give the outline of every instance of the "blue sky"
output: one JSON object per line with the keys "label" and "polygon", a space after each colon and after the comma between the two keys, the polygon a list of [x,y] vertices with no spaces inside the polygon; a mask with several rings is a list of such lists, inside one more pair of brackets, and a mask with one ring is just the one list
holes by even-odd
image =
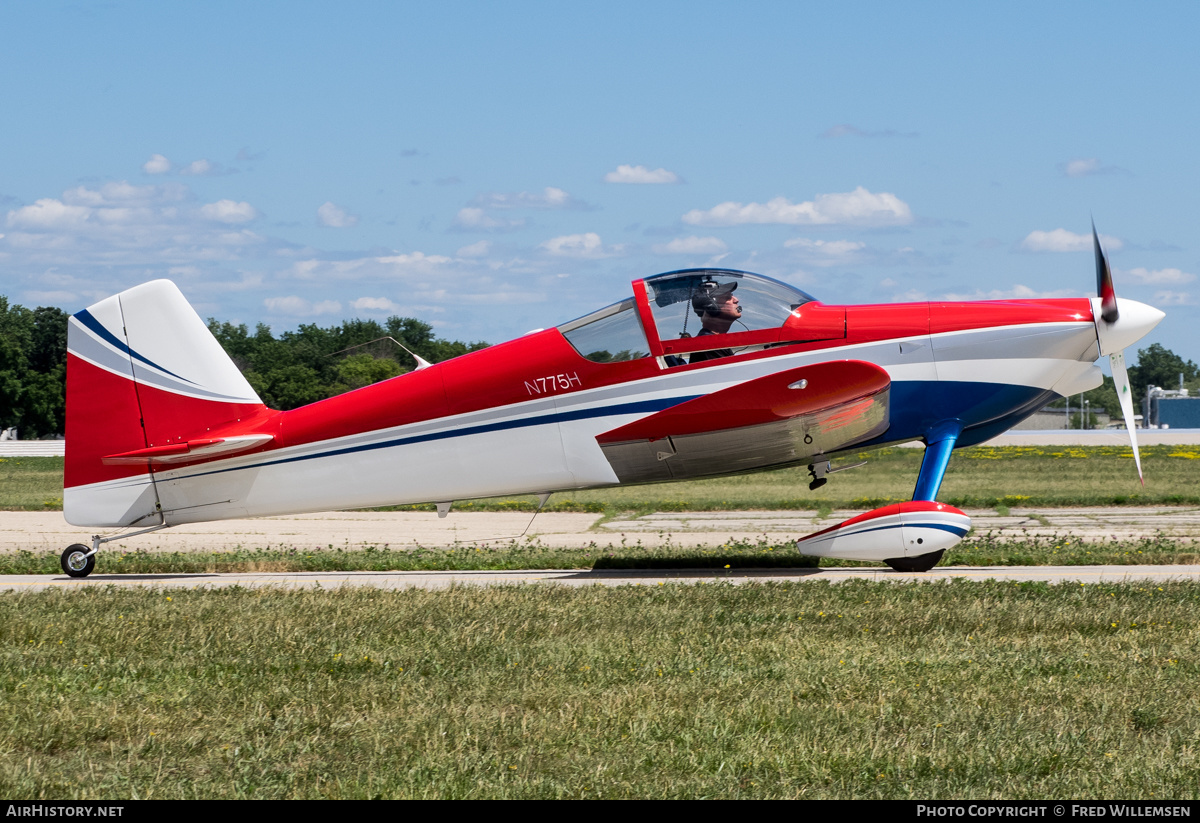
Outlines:
{"label": "blue sky", "polygon": [[1118,294],[1156,304],[1168,317],[1149,339],[1200,361],[1200,249],[1197,242],[1200,4],[800,3],[8,3],[0,8],[0,293],[26,305],[57,305],[71,311],[150,278],[171,277],[205,317],[287,328],[354,317],[417,316],[449,338],[496,342],[569,319],[627,295],[634,277],[709,263],[757,271],[796,284],[828,303],[1090,295],[1095,285],[1088,231],[1092,215],[1110,250]]}

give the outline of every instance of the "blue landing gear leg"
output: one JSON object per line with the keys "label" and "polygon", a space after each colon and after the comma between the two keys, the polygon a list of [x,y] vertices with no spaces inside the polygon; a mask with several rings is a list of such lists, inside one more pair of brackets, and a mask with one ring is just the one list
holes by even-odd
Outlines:
{"label": "blue landing gear leg", "polygon": [[[937,424],[928,431],[926,437],[927,444],[913,496],[914,501],[935,501],[955,444],[962,430],[962,423],[957,420],[948,420]],[[925,572],[934,567],[943,556],[945,548],[937,551],[915,556],[893,558],[884,560],[893,570],[907,572]]]}
{"label": "blue landing gear leg", "polygon": [[927,444],[916,486],[913,495],[913,500],[935,501],[953,449],[962,430],[962,423],[958,420],[948,420],[937,424],[928,431],[926,437]]}

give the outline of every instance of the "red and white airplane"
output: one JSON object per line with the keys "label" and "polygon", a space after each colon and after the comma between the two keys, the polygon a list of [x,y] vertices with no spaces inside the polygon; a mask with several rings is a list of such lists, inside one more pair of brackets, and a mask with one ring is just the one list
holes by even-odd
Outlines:
{"label": "red and white airplane", "polygon": [[[815,489],[842,454],[921,439],[927,445],[912,501],[876,509],[797,542],[803,554],[885,562],[898,570],[927,571],[971,526],[965,513],[935,501],[952,449],[990,440],[1052,400],[1101,385],[1100,357],[1108,355],[1132,439],[1132,405],[1122,351],[1148,333],[1164,316],[1156,308],[1115,297],[1106,260],[1096,239],[1098,298],[832,306],[779,281],[731,269],[690,269],[634,280],[630,297],[563,325],[434,365],[419,360],[413,372],[291,411],[267,409],[174,284],[165,280],[143,283],[73,315],[69,325],[64,513],[71,525],[137,528],[133,535],[184,523],[434,501],[443,516],[454,500],[706,477],[795,465],[809,465]],[[96,535],[91,546],[74,544],[61,555],[64,572],[78,578],[92,572],[100,545],[116,538]]]}

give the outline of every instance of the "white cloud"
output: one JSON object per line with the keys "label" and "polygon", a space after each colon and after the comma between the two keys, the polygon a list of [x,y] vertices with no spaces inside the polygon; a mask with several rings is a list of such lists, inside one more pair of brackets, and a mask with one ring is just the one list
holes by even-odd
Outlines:
{"label": "white cloud", "polygon": [[389,255],[344,259],[311,258],[298,261],[280,275],[316,285],[337,283],[336,289],[341,290],[345,282],[353,282],[355,289],[372,283],[377,294],[404,294],[402,306],[384,305],[385,297],[364,297],[350,303],[360,311],[386,311],[394,313],[437,312],[449,306],[459,309],[464,305],[523,304],[546,301],[546,292],[533,286],[527,272],[512,268],[494,267],[479,260],[456,258],[414,251]]}
{"label": "white cloud", "polygon": [[486,256],[489,253],[491,246],[490,242],[486,240],[481,240],[477,242],[460,248],[455,253],[460,257],[470,258]]}
{"label": "white cloud", "polygon": [[847,263],[859,257],[861,252],[867,247],[864,242],[842,240],[828,241],[805,238],[792,238],[784,242],[785,247],[799,252],[806,262],[818,266],[829,266]]}
{"label": "white cloud", "polygon": [[748,224],[825,225],[837,224],[870,226],[901,225],[912,223],[914,219],[910,207],[892,193],[873,193],[860,186],[852,192],[817,195],[812,201],[793,203],[783,197],[777,197],[764,204],[754,203],[745,204],[729,201],[707,210],[693,210],[683,215],[682,220],[691,225],[728,226]]}
{"label": "white cloud", "polygon": [[568,209],[585,209],[590,208],[587,204],[574,198],[562,188],[547,187],[541,192],[500,193],[496,192],[477,195],[473,203],[478,206],[487,208]]}
{"label": "white cloud", "polygon": [[144,173],[152,175],[165,174],[171,170],[172,166],[171,162],[163,154],[155,154],[142,166]]}
{"label": "white cloud", "polygon": [[[1034,252],[1072,252],[1093,250],[1093,240],[1091,234],[1079,234],[1060,228],[1050,231],[1034,230],[1019,244],[1022,250]],[[1100,235],[1101,244],[1108,253],[1122,248],[1123,244],[1118,238],[1106,235]]]}
{"label": "white cloud", "polygon": [[318,222],[323,226],[336,228],[351,227],[357,224],[359,220],[359,216],[350,213],[331,202],[326,202],[317,209]]}
{"label": "white cloud", "polygon": [[44,198],[36,201],[33,205],[24,207],[8,212],[6,222],[9,228],[25,228],[39,230],[68,229],[79,228],[93,215],[94,209],[84,206],[68,205],[58,200],[50,198]]}
{"label": "white cloud", "polygon": [[1069,161],[1064,165],[1064,172],[1067,176],[1076,177],[1081,177],[1096,173],[1100,166],[1098,158],[1088,158],[1086,159],[1077,159]]}
{"label": "white cloud", "polygon": [[[6,267],[37,278],[54,267],[70,274],[70,285],[85,293],[92,284],[121,277],[120,267],[131,267],[129,277],[144,280],[164,275],[170,267],[236,259],[262,248],[267,241],[259,235],[231,222],[256,213],[246,204],[196,206],[192,192],[183,184],[135,186],[125,181],[113,181],[101,185],[76,187],[63,192],[60,198],[42,198],[32,204],[7,211],[4,222],[10,230],[3,242],[7,252]],[[100,269],[110,274],[96,281]]]}
{"label": "white cloud", "polygon": [[186,198],[186,190],[176,184],[165,186],[134,186],[122,181],[107,184],[95,189],[82,186],[65,191],[61,200],[43,197],[34,203],[8,212],[6,220],[8,226],[43,232],[78,231],[87,228],[97,231],[125,226],[143,225],[176,216],[178,212],[175,204]]}
{"label": "white cloud", "polygon": [[971,293],[948,293],[943,295],[942,299],[953,301],[1001,300],[1018,299],[1048,299],[1078,296],[1078,291],[1069,289],[1048,291],[1038,291],[1019,283],[1012,288],[1004,290],[998,289],[985,292],[981,290]]}
{"label": "white cloud", "polygon": [[891,129],[879,130],[866,130],[860,129],[850,124],[839,124],[832,127],[822,134],[822,137],[828,138],[851,137],[883,138],[892,137],[917,137],[916,132],[899,132]]}
{"label": "white cloud", "polygon": [[1189,293],[1169,290],[1155,292],[1153,299],[1153,303],[1160,306],[1181,305],[1192,305],[1194,301]]}
{"label": "white cloud", "polygon": [[26,300],[41,305],[70,305],[79,302],[79,293],[72,291],[26,291],[23,293]]}
{"label": "white cloud", "polygon": [[1128,270],[1114,270],[1114,278],[1118,283],[1122,280],[1127,280],[1141,284],[1182,284],[1195,280],[1196,276],[1176,268],[1167,268],[1155,270],[1148,270],[1142,266]]}
{"label": "white cloud", "polygon": [[290,317],[304,317],[325,314],[338,314],[343,310],[339,301],[333,300],[325,300],[314,303],[302,297],[292,295],[281,297],[271,297],[264,299],[263,304],[269,312]]}
{"label": "white cloud", "polygon": [[70,204],[93,207],[132,206],[144,206],[157,205],[166,202],[179,202],[187,199],[189,194],[185,186],[175,183],[158,186],[136,186],[124,181],[113,181],[94,189],[81,186],[63,192],[63,201]]}
{"label": "white cloud", "polygon": [[411,281],[423,280],[436,281],[457,262],[452,258],[439,255],[429,255],[419,252],[357,258],[346,260],[325,260],[314,258],[298,261],[291,267],[290,274],[300,279],[308,280],[355,279],[359,281]]}
{"label": "white cloud", "polygon": [[526,219],[500,219],[489,216],[484,209],[476,207],[465,207],[457,213],[453,225],[455,229],[465,231],[491,231],[495,232],[510,231],[524,227]]}
{"label": "white cloud", "polygon": [[230,173],[219,164],[204,158],[198,159],[181,167],[176,170],[171,161],[162,154],[155,154],[141,167],[144,173],[150,175],[164,175],[173,171],[182,176],[217,176]]}
{"label": "white cloud", "polygon": [[643,165],[634,166],[630,165],[619,165],[615,171],[609,172],[604,176],[604,181],[610,183],[645,184],[673,184],[681,182],[678,175],[663,168],[652,170]]}
{"label": "white cloud", "polygon": [[230,224],[248,222],[255,219],[259,216],[257,210],[247,202],[239,202],[228,199],[223,199],[216,202],[207,204],[201,207],[199,211],[202,216],[208,219]]}
{"label": "white cloud", "polygon": [[352,301],[351,306],[358,311],[389,312],[395,312],[399,311],[399,306],[390,299],[383,297],[362,297]]}
{"label": "white cloud", "polygon": [[1077,158],[1063,163],[1060,167],[1065,175],[1071,177],[1082,177],[1103,174],[1109,174],[1122,171],[1119,167],[1103,165],[1099,159],[1094,158]]}
{"label": "white cloud", "polygon": [[593,232],[555,237],[542,243],[538,247],[555,256],[588,259],[599,259],[620,254],[623,250],[622,246],[605,247],[597,233]]}
{"label": "white cloud", "polygon": [[652,250],[658,254],[672,254],[711,255],[724,253],[728,248],[726,244],[718,238],[710,236],[706,237],[691,236],[684,238],[676,238],[665,244],[655,245]]}
{"label": "white cloud", "polygon": [[199,159],[180,169],[179,174],[190,176],[207,176],[215,173],[217,169],[215,165],[206,159]]}
{"label": "white cloud", "polygon": [[929,299],[927,293],[918,289],[910,289],[906,291],[894,293],[891,298],[895,302],[907,303],[923,302]]}

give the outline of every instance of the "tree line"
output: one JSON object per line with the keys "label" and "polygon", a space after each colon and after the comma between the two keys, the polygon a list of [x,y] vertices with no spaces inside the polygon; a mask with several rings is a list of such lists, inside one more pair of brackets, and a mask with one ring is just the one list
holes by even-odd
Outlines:
{"label": "tree line", "polygon": [[[437,338],[431,325],[413,318],[391,316],[383,324],[373,320],[352,319],[326,329],[309,323],[275,337],[268,325],[259,322],[252,333],[247,325],[209,320],[208,327],[268,407],[285,411],[407,372],[415,366],[413,359],[398,343],[432,363],[488,347],[484,342],[467,343]],[[15,426],[24,440],[61,435],[65,429],[65,391],[67,312],[50,306],[28,309],[0,296],[0,430]],[[1180,373],[1191,392],[1200,392],[1200,367],[1156,343],[1138,352],[1138,363],[1128,368],[1136,404],[1150,385],[1177,389]],[[1093,411],[1104,411],[1118,419],[1121,412],[1110,377],[1103,386],[1083,394]]]}
{"label": "tree line", "polygon": [[408,350],[433,364],[487,347],[487,343],[444,340],[435,336],[431,325],[417,319],[391,316],[382,324],[374,320],[349,320],[328,328],[306,324],[275,337],[267,325],[259,322],[252,335],[245,324],[238,325],[210,320],[208,327],[267,406],[275,409],[288,410],[406,373],[417,365]]}
{"label": "tree line", "polygon": [[60,434],[65,430],[65,392],[67,313],[55,307],[39,307],[32,310],[9,302],[6,297],[0,295],[0,430],[15,427],[22,438],[29,439]]}

